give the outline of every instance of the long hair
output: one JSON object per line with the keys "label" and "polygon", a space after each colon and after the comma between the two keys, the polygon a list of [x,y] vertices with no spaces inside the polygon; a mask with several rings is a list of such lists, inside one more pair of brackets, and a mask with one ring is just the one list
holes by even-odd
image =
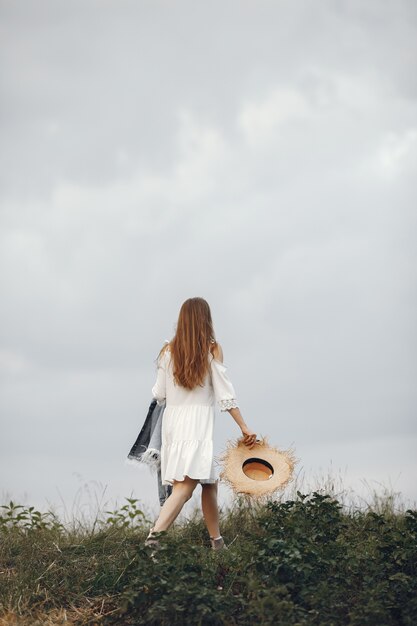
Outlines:
{"label": "long hair", "polygon": [[159,357],[164,352],[166,348],[170,347],[174,379],[177,384],[190,390],[199,385],[203,385],[209,367],[208,354],[211,349],[215,347],[216,343],[210,308],[206,300],[199,297],[195,297],[186,300],[182,305],[180,310],[174,338],[160,350]]}

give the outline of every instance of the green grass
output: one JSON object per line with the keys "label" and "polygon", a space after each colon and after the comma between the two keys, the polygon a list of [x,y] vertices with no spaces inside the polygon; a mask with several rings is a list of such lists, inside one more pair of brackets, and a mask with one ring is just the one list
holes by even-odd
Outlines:
{"label": "green grass", "polygon": [[287,501],[272,500],[255,505],[239,497],[232,508],[222,513],[222,532],[230,549],[216,553],[210,551],[204,523],[197,513],[186,523],[176,525],[165,535],[155,563],[150,557],[150,550],[142,545],[150,524],[134,499],[128,500],[125,506],[91,524],[71,524],[64,527],[53,514],[42,514],[28,508],[3,507],[0,522],[0,624],[61,624],[208,625],[297,624],[378,626],[403,624],[413,626],[417,623],[417,511],[394,510],[392,499],[379,499],[374,508],[346,506],[332,495],[316,492],[306,496],[299,492]]}

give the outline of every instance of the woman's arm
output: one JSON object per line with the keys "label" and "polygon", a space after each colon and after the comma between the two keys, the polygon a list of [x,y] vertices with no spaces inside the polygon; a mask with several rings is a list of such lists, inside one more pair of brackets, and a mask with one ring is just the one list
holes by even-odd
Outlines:
{"label": "woman's arm", "polygon": [[[235,407],[230,409],[227,409],[228,411],[239,427],[241,429],[245,444],[250,448],[252,448],[256,441],[256,435],[246,424],[240,411],[239,407]],[[212,350],[213,357],[219,362],[223,363],[223,352],[221,347],[219,343],[216,343]]]}
{"label": "woman's arm", "polygon": [[252,448],[256,441],[256,434],[250,429],[248,427],[244,421],[240,411],[238,407],[237,407],[228,410],[228,411],[242,431],[242,434],[244,438],[244,443],[250,448]]}
{"label": "woman's arm", "polygon": [[157,400],[158,405],[162,405],[165,400],[166,396],[166,375],[165,354],[163,354],[158,358],[157,375],[156,382],[152,389],[152,393],[153,397]]}

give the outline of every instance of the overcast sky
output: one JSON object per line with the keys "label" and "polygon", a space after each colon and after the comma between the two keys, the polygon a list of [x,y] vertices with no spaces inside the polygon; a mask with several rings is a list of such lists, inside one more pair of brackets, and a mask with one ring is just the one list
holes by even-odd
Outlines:
{"label": "overcast sky", "polygon": [[[163,341],[172,336],[180,304],[190,296],[204,296],[211,305],[217,335],[247,424],[279,447],[294,446],[301,470],[309,478],[330,471],[343,476],[345,486],[390,485],[411,501],[417,500],[416,423],[417,318],[416,189],[417,141],[416,3],[412,0],[245,1],[1,0],[1,133],[0,156],[1,204],[1,398],[0,495],[46,508],[48,503],[72,504],[78,489],[105,490],[105,498],[120,500],[133,492],[148,508],[158,506],[154,476],[123,464],[147,413],[155,376],[154,360]],[[239,432],[228,412],[216,414],[216,454]]]}

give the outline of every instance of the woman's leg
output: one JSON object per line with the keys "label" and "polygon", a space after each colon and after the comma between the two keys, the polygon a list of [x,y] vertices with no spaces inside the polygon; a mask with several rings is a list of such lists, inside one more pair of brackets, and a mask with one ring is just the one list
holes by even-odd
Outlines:
{"label": "woman's leg", "polygon": [[219,514],[217,500],[217,482],[213,484],[202,484],[202,509],[206,526],[211,538],[217,538],[220,536],[219,521]]}
{"label": "woman's leg", "polygon": [[163,504],[158,518],[151,532],[159,532],[167,530],[175,520],[186,502],[190,499],[198,481],[190,478],[186,476],[183,481],[174,481],[172,493]]}

